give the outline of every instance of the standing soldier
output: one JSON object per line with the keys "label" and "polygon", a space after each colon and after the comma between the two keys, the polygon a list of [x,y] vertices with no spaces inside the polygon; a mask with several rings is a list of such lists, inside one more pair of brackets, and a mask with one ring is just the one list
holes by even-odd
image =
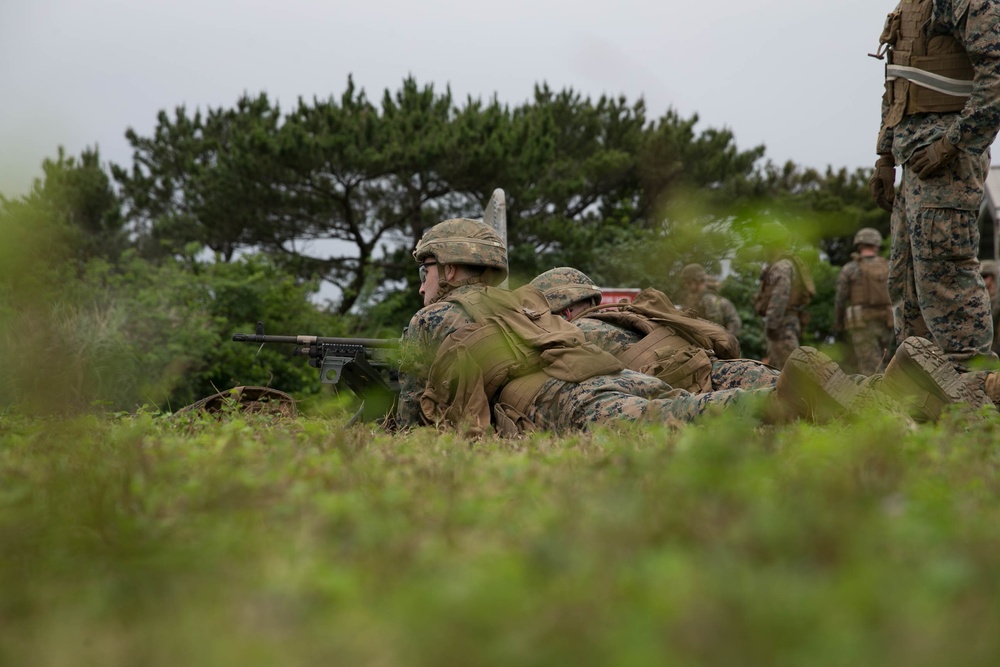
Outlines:
{"label": "standing soldier", "polygon": [[894,346],[892,311],[887,286],[889,265],[886,259],[877,255],[883,239],[879,231],[873,228],[863,228],[854,236],[854,244],[857,251],[851,261],[842,268],[836,283],[834,332],[846,331],[854,351],[859,374],[867,375],[874,374],[887,363]]}
{"label": "standing soldier", "polygon": [[1000,318],[1000,263],[996,260],[986,260],[981,263],[981,271],[986,285],[990,300],[994,333],[994,337],[992,347],[993,353],[1000,353]]}
{"label": "standing soldier", "polygon": [[[876,147],[879,156],[870,184],[871,194],[880,207],[892,212],[889,285],[897,342],[914,335],[932,339],[956,365],[965,366],[978,355],[994,361],[998,356],[990,350],[994,335],[988,300],[977,258],[980,236],[977,219],[990,159],[990,148],[1000,127],[1000,4],[993,0],[902,0],[887,18],[876,57],[887,58],[881,125]],[[896,164],[902,165],[902,180],[898,194],[894,190]]]}
{"label": "standing soldier", "polygon": [[689,264],[682,269],[681,275],[684,286],[687,292],[683,306],[685,311],[696,317],[712,321],[725,327],[734,337],[738,337],[742,323],[736,308],[732,302],[708,289],[707,273],[701,264]]}
{"label": "standing soldier", "polygon": [[754,298],[755,313],[763,318],[767,345],[767,363],[779,369],[783,367],[790,353],[798,347],[803,327],[808,321],[808,315],[805,309],[815,294],[815,287],[810,272],[801,258],[790,253],[790,242],[787,231],[781,224],[772,224],[761,230],[762,243],[768,261],[760,277],[760,287]]}

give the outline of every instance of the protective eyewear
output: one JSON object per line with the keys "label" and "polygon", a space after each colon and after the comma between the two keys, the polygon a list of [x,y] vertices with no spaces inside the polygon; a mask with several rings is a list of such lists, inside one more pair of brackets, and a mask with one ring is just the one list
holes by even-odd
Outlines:
{"label": "protective eyewear", "polygon": [[437,265],[437,262],[425,262],[420,265],[418,271],[419,273],[420,283],[423,284],[426,282],[428,270],[427,267]]}

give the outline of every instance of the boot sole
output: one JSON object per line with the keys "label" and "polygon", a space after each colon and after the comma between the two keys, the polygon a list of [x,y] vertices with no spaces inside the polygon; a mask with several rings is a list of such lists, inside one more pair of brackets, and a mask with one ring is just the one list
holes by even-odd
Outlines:
{"label": "boot sole", "polygon": [[[938,402],[925,400],[922,405],[903,399],[919,413],[919,417],[932,421],[938,420],[945,405],[952,404],[965,404],[969,409],[977,410],[985,405],[987,400],[985,394],[976,391],[966,383],[948,359],[929,341],[917,338],[909,338],[897,349],[897,356],[901,352],[906,355],[907,363],[900,363],[900,368],[910,382],[924,392],[936,398]],[[898,394],[905,395],[909,393],[902,387]]]}
{"label": "boot sole", "polygon": [[[849,412],[866,392],[860,387],[851,381],[835,363],[813,347],[801,347],[792,354],[804,362],[801,366],[796,363],[790,364],[786,363],[783,373],[791,371],[795,373],[795,386],[800,388],[802,395],[798,398],[805,406],[807,415],[817,422],[827,421]],[[821,372],[826,376],[821,380],[808,372],[809,368],[815,373]]]}

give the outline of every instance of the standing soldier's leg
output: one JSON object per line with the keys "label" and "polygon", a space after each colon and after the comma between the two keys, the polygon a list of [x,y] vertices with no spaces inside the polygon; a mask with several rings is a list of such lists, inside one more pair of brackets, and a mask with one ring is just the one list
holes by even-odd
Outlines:
{"label": "standing soldier's leg", "polygon": [[867,322],[864,327],[851,330],[850,335],[859,374],[870,375],[876,372],[882,363],[884,354],[879,335],[883,325],[873,322]]}
{"label": "standing soldier's leg", "polygon": [[800,344],[801,327],[798,315],[786,316],[779,330],[779,335],[777,339],[768,338],[768,363],[776,368],[781,369],[784,365],[788,357]]}
{"label": "standing soldier's leg", "polygon": [[927,337],[929,333],[921,315],[917,299],[913,265],[915,252],[912,246],[911,228],[912,218],[917,217],[909,210],[915,206],[919,212],[919,191],[911,193],[909,189],[917,178],[911,175],[909,168],[903,168],[903,181],[896,194],[891,217],[891,244],[888,281],[888,287],[893,313],[895,338],[898,343],[911,336]]}
{"label": "standing soldier's leg", "polygon": [[[913,255],[913,267],[916,293],[922,317],[930,333],[929,337],[953,362],[960,363],[980,355],[997,359],[991,348],[993,336],[990,302],[977,257],[979,245],[978,213],[983,191],[983,180],[990,155],[977,158],[962,152],[956,160],[925,180],[910,176],[909,194],[916,193],[921,203],[921,209],[910,214]],[[904,186],[908,172],[904,169]]]}

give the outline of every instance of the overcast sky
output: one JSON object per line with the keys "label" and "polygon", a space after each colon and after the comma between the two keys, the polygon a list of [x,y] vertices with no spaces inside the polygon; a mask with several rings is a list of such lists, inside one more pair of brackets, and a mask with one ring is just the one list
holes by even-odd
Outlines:
{"label": "overcast sky", "polygon": [[39,174],[42,159],[56,155],[59,144],[74,156],[87,146],[99,145],[104,160],[130,165],[132,157],[123,132],[131,126],[142,135],[151,134],[160,109],[232,107],[243,92],[266,92],[287,111],[300,98],[340,96],[349,75],[376,100],[386,88],[396,91],[407,74],[443,90],[447,84],[460,100],[469,95],[515,104],[529,100],[535,83],[546,82],[555,90],[571,87],[585,95],[624,94],[631,102],[643,96],[652,118],[672,107],[685,117],[698,113],[698,130],[726,127],[733,131],[740,150],[764,143],[767,158],[820,168],[872,166],[882,84],[882,63],[869,57],[893,1],[851,0],[717,0],[709,4],[692,0],[537,0],[488,3],[451,0],[295,0],[242,2],[231,0],[0,0],[0,194],[18,194]]}

